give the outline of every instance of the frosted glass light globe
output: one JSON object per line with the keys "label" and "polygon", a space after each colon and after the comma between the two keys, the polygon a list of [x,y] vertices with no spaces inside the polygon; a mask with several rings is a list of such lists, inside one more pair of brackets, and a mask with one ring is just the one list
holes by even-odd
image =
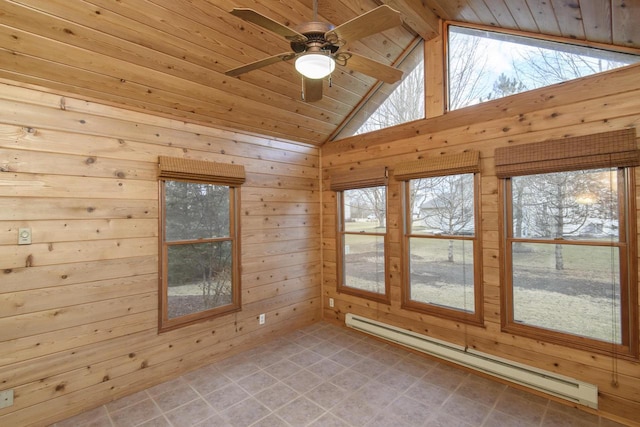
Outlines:
{"label": "frosted glass light globe", "polygon": [[335,61],[330,56],[322,54],[312,53],[303,55],[297,58],[295,62],[295,67],[298,72],[309,79],[321,79],[327,76],[333,72],[335,68]]}

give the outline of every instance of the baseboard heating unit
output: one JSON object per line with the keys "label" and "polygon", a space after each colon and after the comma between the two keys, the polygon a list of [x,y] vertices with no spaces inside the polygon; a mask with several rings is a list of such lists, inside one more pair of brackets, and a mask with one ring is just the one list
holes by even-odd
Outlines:
{"label": "baseboard heating unit", "polygon": [[597,409],[598,401],[598,391],[597,386],[553,373],[483,353],[457,345],[363,317],[348,313],[345,321],[347,326],[366,333],[419,351],[474,370],[534,389],[582,405]]}

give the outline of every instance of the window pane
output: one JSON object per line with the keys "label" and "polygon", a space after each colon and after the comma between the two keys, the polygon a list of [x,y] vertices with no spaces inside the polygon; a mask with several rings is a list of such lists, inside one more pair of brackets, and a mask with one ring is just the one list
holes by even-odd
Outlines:
{"label": "window pane", "polygon": [[600,169],[524,176],[512,178],[512,204],[513,208],[512,231],[514,237],[519,238],[554,239],[559,238],[579,240],[603,240],[618,239],[619,232],[618,217],[617,173],[615,169]]}
{"label": "window pane", "polygon": [[220,186],[208,184],[174,181],[165,181],[165,214],[166,218],[165,237],[166,241],[191,240],[229,236],[229,210],[230,190],[228,186]]}
{"label": "window pane", "polygon": [[385,294],[385,271],[384,248],[384,236],[358,235],[344,234],[344,286],[376,293]]}
{"label": "window pane", "polygon": [[230,241],[180,245],[173,245],[168,247],[168,277],[167,281],[168,299],[168,318],[173,318],[211,309],[232,303],[232,245]]}
{"label": "window pane", "polygon": [[440,235],[474,235],[474,181],[473,174],[464,174],[439,177],[416,179],[410,181],[410,204],[409,208],[412,214],[411,234]]}
{"label": "window pane", "polygon": [[461,27],[449,26],[449,74],[448,78],[449,92],[449,109],[453,110],[514,94],[617,68],[640,61],[640,56],[563,43],[547,41],[534,38]]}
{"label": "window pane", "polygon": [[339,139],[380,129],[420,119],[425,118],[424,63],[424,44],[420,41],[401,63],[394,66],[404,72],[401,82],[392,84],[384,83],[376,90],[344,126],[335,139]]}
{"label": "window pane", "polygon": [[409,238],[410,254],[410,299],[414,301],[443,306],[474,313],[474,296],[473,241],[451,240],[428,238]]}
{"label": "window pane", "polygon": [[343,204],[343,213],[345,224],[345,231],[354,232],[385,233],[386,227],[386,187],[380,186],[360,189],[346,190],[343,193],[344,206]]}
{"label": "window pane", "polygon": [[[362,125],[357,130],[354,134],[356,135],[365,133],[424,118],[425,117],[424,98],[424,57],[422,48],[418,48],[413,52],[419,55],[419,59],[412,69],[405,71],[403,79],[380,104],[373,102],[369,102],[362,106],[361,112],[368,116]],[[382,88],[378,93],[389,93],[389,88],[384,88],[384,92]],[[375,107],[373,111],[370,108]]]}
{"label": "window pane", "polygon": [[620,257],[618,248],[560,244],[539,244],[516,242],[512,244],[513,262],[513,300],[514,320],[517,322],[609,342],[620,343],[621,315],[619,288],[620,277],[619,268]]}

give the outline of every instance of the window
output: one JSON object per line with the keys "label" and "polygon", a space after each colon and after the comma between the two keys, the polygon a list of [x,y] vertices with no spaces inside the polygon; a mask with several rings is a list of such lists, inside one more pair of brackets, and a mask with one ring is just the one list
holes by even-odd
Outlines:
{"label": "window", "polygon": [[396,168],[395,178],[404,181],[404,266],[403,307],[470,323],[480,323],[482,319],[480,260],[477,223],[478,219],[477,206],[479,156],[476,151],[403,164]]}
{"label": "window", "polygon": [[404,73],[401,81],[392,85],[386,83],[381,85],[367,100],[347,122],[336,138],[337,139],[365,133],[424,118],[425,112],[424,65],[424,44],[421,40],[413,46],[408,54],[398,66]]}
{"label": "window", "polygon": [[387,200],[386,193],[386,170],[384,168],[367,171],[360,175],[351,173],[341,176],[336,175],[332,176],[332,189],[338,191],[338,270],[337,287],[338,291],[383,302],[389,302],[389,294],[385,253],[387,232],[386,221]]}
{"label": "window", "polygon": [[625,66],[640,61],[640,56],[636,55],[599,49],[589,46],[556,42],[500,32],[450,25],[448,29],[448,79],[449,111],[514,94]]}
{"label": "window", "polygon": [[[160,330],[168,330],[185,324],[240,310],[240,297],[238,268],[239,256],[237,206],[238,202],[237,183],[244,180],[244,168],[233,165],[222,165],[224,169],[231,169],[231,177],[215,163],[161,157],[161,208],[162,212],[161,243],[161,282],[160,305],[161,311]],[[193,173],[199,167],[209,168],[203,174]],[[175,169],[182,170],[176,174]]]}
{"label": "window", "polygon": [[[638,164],[638,152],[635,148],[635,132],[623,131],[517,147],[522,150],[517,154],[512,148],[496,154],[496,162],[506,164],[496,166],[499,176],[510,161],[521,155],[519,167],[513,165],[505,180],[506,214],[505,281],[507,285],[505,300],[505,327],[507,331],[545,340],[601,352],[634,355],[637,350],[637,298],[634,253],[635,237],[630,212],[633,201],[633,169],[626,167]],[[628,135],[628,146],[610,144],[607,138],[622,139]],[[553,159],[552,148],[559,154]]]}

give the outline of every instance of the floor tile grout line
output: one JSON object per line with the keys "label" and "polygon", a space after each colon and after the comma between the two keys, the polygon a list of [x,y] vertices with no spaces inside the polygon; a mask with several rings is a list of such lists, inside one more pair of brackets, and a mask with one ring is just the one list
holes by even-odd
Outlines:
{"label": "floor tile grout line", "polygon": [[[247,397],[238,402],[234,402],[233,406],[239,404],[252,397],[269,411],[265,416],[256,421],[252,425],[257,424],[263,419],[273,415],[279,419],[287,425],[292,425],[276,413],[281,408],[302,397],[312,402],[322,410],[321,414],[309,423],[316,422],[325,415],[335,417],[346,424],[351,425],[333,412],[338,404],[334,404],[328,408],[318,403],[310,397],[309,393],[322,384],[330,384],[345,393],[345,399],[352,398],[368,384],[375,382],[383,383],[379,381],[383,373],[395,369],[414,379],[410,384],[403,388],[395,400],[402,396],[412,397],[406,392],[442,364],[436,360],[434,364],[428,364],[424,372],[414,371],[421,373],[420,377],[412,372],[409,366],[406,371],[400,366],[402,362],[407,361],[413,353],[390,347],[386,345],[376,345],[368,352],[366,345],[373,345],[366,336],[353,337],[353,334],[335,330],[331,325],[320,328],[315,328],[311,331],[302,331],[294,336],[290,337],[285,336],[280,344],[290,346],[292,352],[283,354],[278,361],[265,364],[253,363],[256,369],[249,374],[240,376],[235,375],[242,371],[237,371],[231,376],[224,370],[233,368],[233,362],[229,362],[225,369],[220,369],[220,373],[229,383],[215,389],[211,393],[233,384],[245,392]],[[320,377],[320,382],[302,390],[294,389],[297,396],[287,402],[273,409],[263,404],[256,396],[273,386],[280,384],[290,387],[284,381],[292,375],[282,378],[271,375],[266,369],[284,360],[286,360],[298,367],[297,372],[307,370]],[[206,398],[206,394],[201,393],[183,376],[179,377],[197,397],[172,408],[165,413],[155,399],[160,395],[153,397],[147,388],[144,392],[146,398],[113,411],[109,410],[106,404],[102,405],[107,415],[107,419],[110,425],[115,426],[113,414],[131,407],[147,399],[151,399],[155,407],[160,410],[160,415],[169,425],[173,425],[168,416],[169,412],[176,410],[199,399],[204,400],[207,407],[214,411],[211,416],[199,421],[201,423],[207,419],[216,415],[222,416],[222,412],[216,410]],[[326,355],[314,352],[320,356],[316,361],[308,366],[293,361],[289,358],[310,350],[323,343],[329,343],[336,345],[337,351]],[[240,382],[252,375],[261,372],[277,380],[272,384],[253,392],[242,386]],[[330,381],[342,372],[351,370],[359,374],[365,381],[354,389],[336,384]],[[491,406],[486,405],[489,409],[479,426],[485,426],[493,414],[500,414],[514,417],[497,409],[501,400],[510,388],[507,384],[497,395]],[[335,363],[342,369],[332,376],[320,375],[307,368],[327,361]],[[353,368],[361,363],[369,361],[384,364],[385,369],[376,375],[365,374]],[[472,373],[461,371],[466,374],[452,390],[447,389],[447,397],[436,407],[441,408],[445,405],[459,392]],[[345,350],[349,351],[360,359],[355,363],[351,363],[347,366],[335,361],[336,355]],[[541,417],[538,426],[544,425],[552,409],[551,400],[547,398],[542,405],[536,405],[541,407],[543,412],[536,414]],[[275,351],[278,347],[256,347],[242,356],[244,361],[251,362],[251,355],[260,355],[265,351]],[[571,419],[579,420],[579,417],[567,412],[553,411]],[[366,423],[371,423],[383,412],[382,408],[377,408],[376,412]],[[481,401],[459,394],[471,401],[485,405]],[[596,417],[597,426],[601,426],[603,421],[602,417]],[[153,417],[140,423],[147,422],[158,417]],[[433,418],[437,415],[433,413],[429,418]],[[325,330],[326,336],[320,331]],[[387,406],[393,402],[389,401]]]}
{"label": "floor tile grout line", "polygon": [[[505,394],[507,389],[509,387],[503,384],[504,386],[503,388],[499,394],[494,401],[494,402],[489,412],[483,421],[481,425],[481,426],[485,426],[488,421],[491,417],[495,410],[496,412],[498,403],[503,395]],[[499,409],[498,412],[500,412]]]}
{"label": "floor tile grout line", "polygon": [[543,426],[545,422],[545,418],[549,407],[550,401],[549,399],[548,399],[541,417],[540,424],[540,426]]}
{"label": "floor tile grout line", "polygon": [[[160,412],[161,416],[165,418],[165,420],[170,421],[164,416],[164,412],[162,409],[152,396],[148,393],[149,397],[154,404],[158,409]],[[137,424],[138,425],[140,425],[148,421],[150,421],[160,417],[154,417]],[[171,425],[173,424],[169,422],[170,426]]]}
{"label": "floor tile grout line", "polygon": [[[173,424],[167,415],[167,413],[178,409],[196,401],[196,400],[200,399],[210,408],[218,415],[219,415],[218,411],[210,404],[208,400],[204,398],[204,397],[198,390],[194,388],[186,378],[184,378],[184,374],[178,378],[182,378],[189,388],[194,391],[198,397],[185,403],[184,403],[173,408],[168,411],[163,411],[163,414],[171,426],[175,425]],[[197,422],[205,421],[207,419],[212,417],[210,416]],[[183,427],[181,426],[175,426],[176,427]]]}

